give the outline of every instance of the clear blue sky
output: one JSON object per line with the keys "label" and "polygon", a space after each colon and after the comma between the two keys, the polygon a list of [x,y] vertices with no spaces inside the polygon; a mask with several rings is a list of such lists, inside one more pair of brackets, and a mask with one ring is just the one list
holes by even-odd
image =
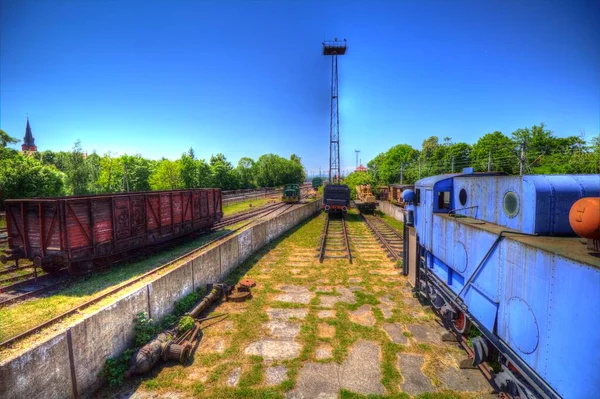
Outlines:
{"label": "clear blue sky", "polygon": [[499,130],[505,133],[543,121],[559,136],[578,134],[584,128],[588,137],[600,132],[600,1],[492,1],[310,1],[183,1],[1,0],[0,29],[0,128],[22,140],[27,112],[39,149],[68,150],[78,138],[88,152],[140,153],[149,158],[175,158],[192,146],[201,158],[221,151],[235,164],[242,155],[255,158],[270,151],[285,156],[300,154],[309,172],[328,165],[330,59],[321,55],[321,41],[335,37],[348,38],[349,52],[340,59],[341,167],[353,167],[357,148],[364,163],[395,144],[406,143],[419,148],[423,139],[431,135],[472,143],[483,133]]}

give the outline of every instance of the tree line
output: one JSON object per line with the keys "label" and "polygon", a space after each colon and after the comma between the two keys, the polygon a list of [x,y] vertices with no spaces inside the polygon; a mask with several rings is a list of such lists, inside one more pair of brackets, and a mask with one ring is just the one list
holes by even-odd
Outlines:
{"label": "tree line", "polygon": [[216,187],[226,190],[281,186],[287,183],[303,183],[306,175],[299,156],[294,154],[288,159],[272,154],[261,155],[256,161],[248,157],[241,158],[235,167],[222,153],[212,155],[208,161],[196,157],[192,147],[177,160],[162,159],[158,160],[150,160],[139,155],[126,155],[116,156],[111,153],[100,155],[95,152],[86,155],[82,149],[81,142],[77,141],[71,151],[44,151],[28,154],[24,154],[7,146],[19,141],[0,130],[0,199],[96,194],[209,187]]}
{"label": "tree line", "polygon": [[562,138],[557,136],[542,123],[531,127],[518,129],[508,136],[498,131],[485,134],[473,145],[462,142],[454,142],[448,136],[441,140],[435,135],[424,140],[420,151],[406,144],[399,144],[378,155],[367,164],[368,172],[352,172],[344,180],[352,190],[359,184],[386,185],[396,183],[411,184],[421,178],[434,175],[459,172],[465,167],[473,167],[476,172],[495,171],[506,173],[510,175],[527,174],[591,174],[600,172],[600,139],[598,135],[586,141],[585,134]]}

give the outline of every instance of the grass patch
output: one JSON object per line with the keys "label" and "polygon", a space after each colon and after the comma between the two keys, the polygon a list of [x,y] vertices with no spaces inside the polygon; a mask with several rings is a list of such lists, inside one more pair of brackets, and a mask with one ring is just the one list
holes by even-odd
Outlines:
{"label": "grass patch", "polygon": [[271,202],[279,202],[279,199],[269,198],[255,198],[251,199],[226,205],[222,207],[224,216],[230,216],[242,212],[251,210],[265,205]]}
{"label": "grass patch", "polygon": [[225,232],[219,231],[199,237],[171,248],[165,249],[142,259],[129,262],[125,262],[105,271],[99,271],[88,277],[76,279],[70,285],[51,296],[33,299],[0,309],[0,341],[3,341],[35,326],[102,294],[123,282],[136,277],[189,252],[218,237],[222,236]]}
{"label": "grass patch", "polygon": [[402,234],[403,234],[404,228],[404,224],[398,220],[380,211],[376,211],[376,215],[380,217],[388,224],[393,228]]}
{"label": "grass patch", "polygon": [[[385,395],[360,395],[343,389],[340,396],[345,399],[410,398],[406,393],[399,392],[402,379],[398,366],[399,353],[422,354],[425,358],[424,372],[436,383],[436,366],[449,361],[452,350],[436,344],[419,344],[411,340],[406,345],[394,344],[382,329],[382,323],[395,322],[406,328],[406,324],[426,324],[431,316],[426,312],[412,316],[414,309],[403,299],[406,294],[399,289],[404,280],[390,281],[389,276],[369,274],[370,270],[394,267],[384,256],[381,260],[366,260],[373,257],[361,256],[360,246],[352,242],[353,236],[370,237],[374,239],[356,212],[350,212],[347,221],[355,261],[351,266],[344,260],[327,259],[322,265],[314,258],[325,219],[324,213],[308,220],[285,234],[249,258],[226,279],[231,285],[246,277],[255,279],[258,285],[252,290],[253,299],[242,304],[225,304],[226,309],[217,308],[214,312],[231,311],[227,329],[211,328],[203,332],[205,338],[224,339],[226,347],[223,353],[203,352],[196,354],[192,364],[182,368],[184,377],[162,377],[169,368],[162,368],[154,378],[154,388],[146,386],[147,381],[142,383],[142,390],[154,390],[175,395],[217,398],[281,398],[297,386],[300,371],[307,362],[315,362],[315,354],[317,346],[327,343],[333,347],[333,361],[339,364],[344,362],[353,346],[360,340],[374,342],[380,347],[381,382],[387,390]],[[287,379],[277,386],[264,387],[264,375],[267,364],[261,357],[246,356],[245,350],[250,343],[267,336],[264,324],[269,320],[266,312],[267,308],[292,309],[308,309],[306,318],[288,320],[300,324],[300,331],[294,340],[302,345],[299,356],[294,359],[275,362],[271,366],[284,365],[287,369]],[[314,293],[317,286],[349,286],[350,277],[359,277],[363,280],[357,284],[362,289],[353,293],[357,303],[336,302],[332,310],[336,313],[333,318],[318,318],[317,313],[322,310],[319,298],[339,293]],[[302,285],[315,294],[308,305],[274,300],[280,285]],[[359,325],[350,321],[350,312],[364,305],[371,305],[376,322],[373,327]],[[429,396],[420,395],[421,399],[471,399],[475,395],[442,391]],[[387,321],[377,306],[384,295],[394,301],[392,317]],[[335,328],[335,336],[328,338],[318,337],[318,326],[322,322]],[[242,368],[238,387],[226,387],[228,376],[237,367]],[[195,381],[200,374],[209,376],[203,384]],[[302,270],[298,275],[291,274],[290,269]],[[313,258],[310,264],[301,258]],[[404,336],[411,337],[409,331]]]}

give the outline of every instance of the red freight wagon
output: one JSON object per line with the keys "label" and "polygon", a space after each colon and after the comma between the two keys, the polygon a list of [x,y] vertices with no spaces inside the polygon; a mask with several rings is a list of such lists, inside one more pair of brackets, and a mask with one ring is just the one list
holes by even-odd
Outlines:
{"label": "red freight wagon", "polygon": [[48,272],[53,272],[67,265],[72,273],[87,271],[96,264],[112,262],[116,255],[168,240],[199,230],[206,229],[222,218],[221,189],[200,189],[67,197],[5,200],[5,205],[9,248],[0,259],[4,263],[10,260],[29,259]]}

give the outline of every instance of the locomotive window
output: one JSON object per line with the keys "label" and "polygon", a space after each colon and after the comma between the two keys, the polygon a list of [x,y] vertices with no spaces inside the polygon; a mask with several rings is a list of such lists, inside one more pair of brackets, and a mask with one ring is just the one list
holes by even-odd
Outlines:
{"label": "locomotive window", "polygon": [[438,195],[438,209],[450,209],[450,194],[449,190],[444,192],[439,192]]}
{"label": "locomotive window", "polygon": [[420,204],[420,189],[416,189],[415,192],[416,196],[415,194],[415,204]]}
{"label": "locomotive window", "polygon": [[503,207],[504,211],[510,218],[514,217],[518,214],[519,208],[519,201],[518,197],[516,193],[512,191],[509,191],[505,193],[503,200]]}
{"label": "locomotive window", "polygon": [[467,201],[467,193],[465,189],[464,188],[460,190],[459,195],[459,199],[461,206],[465,206]]}

